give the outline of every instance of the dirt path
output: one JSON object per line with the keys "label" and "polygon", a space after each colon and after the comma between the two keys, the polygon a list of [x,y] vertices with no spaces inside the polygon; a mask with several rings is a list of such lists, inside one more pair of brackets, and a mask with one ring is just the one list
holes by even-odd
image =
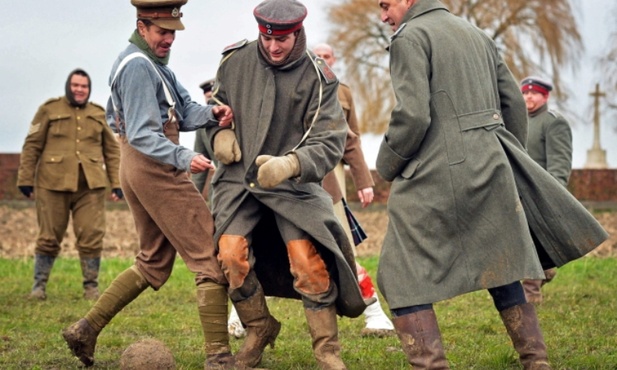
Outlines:
{"label": "dirt path", "polygon": [[[29,202],[17,205],[0,205],[0,258],[28,258],[33,255],[34,243],[37,234],[36,215],[33,203]],[[104,257],[118,256],[125,257],[133,257],[138,250],[138,245],[132,217],[129,210],[124,207],[116,207],[106,212],[107,222],[107,233],[104,239]],[[357,249],[358,256],[371,256],[379,253],[387,225],[387,217],[383,206],[372,206],[365,210],[356,210],[354,213],[367,233],[368,237]],[[596,214],[597,219],[611,235],[610,239],[592,253],[602,257],[617,257],[617,212],[605,212]],[[77,256],[77,252],[73,246],[75,238],[70,227],[62,244],[62,256]]]}

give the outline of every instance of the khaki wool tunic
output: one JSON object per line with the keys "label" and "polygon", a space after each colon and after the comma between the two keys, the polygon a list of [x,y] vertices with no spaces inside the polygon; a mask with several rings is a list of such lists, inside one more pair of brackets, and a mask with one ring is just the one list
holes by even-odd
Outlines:
{"label": "khaki wool tunic", "polygon": [[20,157],[17,186],[34,186],[54,191],[76,192],[78,188],[79,166],[83,168],[89,189],[104,188],[109,185],[113,188],[120,188],[119,174],[120,152],[119,145],[106,121],[104,108],[90,101],[82,108],[72,106],[65,96],[49,100],[40,106],[33,120]]}

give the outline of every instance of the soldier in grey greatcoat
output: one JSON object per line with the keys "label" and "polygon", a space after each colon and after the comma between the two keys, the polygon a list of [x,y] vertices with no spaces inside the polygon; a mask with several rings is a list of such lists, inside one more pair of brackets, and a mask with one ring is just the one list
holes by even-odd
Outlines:
{"label": "soldier in grey greatcoat", "polygon": [[[529,131],[527,145],[527,150],[530,156],[562,185],[566,188],[572,168],[572,132],[569,124],[565,118],[556,112],[548,108],[548,101],[553,87],[551,82],[536,76],[529,76],[521,81],[521,88],[526,104],[529,121]],[[541,287],[552,280],[556,274],[556,267],[544,271],[546,278],[541,280],[533,279],[523,280],[523,286],[528,303],[540,304],[543,299]]]}
{"label": "soldier in grey greatcoat", "polygon": [[51,99],[40,106],[32,122],[21,153],[17,184],[21,192],[27,197],[36,199],[37,218],[39,229],[35,248],[34,283],[29,298],[46,300],[46,286],[55,260],[59,253],[71,217],[81,264],[83,278],[84,298],[94,300],[99,296],[98,279],[105,227],[105,195],[107,186],[111,186],[113,201],[122,198],[119,177],[120,150],[116,139],[106,122],[104,109],[100,105],[90,102],[91,82],[89,75],[82,69],[76,69],[69,74],[65,87],[65,96]]}
{"label": "soldier in grey greatcoat", "polygon": [[[488,289],[525,369],[550,369],[543,337],[533,305],[526,302],[520,280],[525,278],[544,279],[543,268],[549,265],[556,266],[583,255],[606,239],[606,233],[592,216],[561,186],[526,154],[524,146],[527,140],[527,117],[524,101],[518,85],[500,55],[494,42],[483,32],[462,19],[452,15],[439,0],[378,0],[382,21],[389,24],[395,32],[390,43],[390,68],[396,104],[377,156],[377,170],[384,179],[392,182],[388,207],[389,222],[378,267],[378,284],[392,311],[394,325],[410,364],[417,369],[444,369],[448,368],[432,303],[480,289]],[[561,237],[568,240],[563,244],[556,242]],[[577,222],[585,223],[585,228],[578,228]],[[568,226],[577,230],[563,230]]]}
{"label": "soldier in grey greatcoat", "polygon": [[268,311],[265,295],[302,299],[313,342],[313,353],[322,369],[344,369],[338,340],[337,313],[351,317],[359,316],[366,307],[360,293],[355,272],[353,254],[350,244],[333,211],[331,198],[319,183],[342,158],[347,128],[341,107],[337,99],[338,80],[326,64],[307,49],[303,21],[307,13],[306,6],[295,0],[266,0],[253,9],[259,30],[258,40],[250,42],[243,41],[226,48],[217,75],[213,100],[232,106],[234,113],[234,129],[208,127],[207,132],[212,141],[215,156],[220,162],[211,184],[213,191],[212,203],[216,228],[215,239],[219,249],[218,257],[230,285],[229,294],[240,318],[247,327],[247,336],[236,356],[237,361],[249,366],[258,365],[267,344],[273,345],[282,325]]}

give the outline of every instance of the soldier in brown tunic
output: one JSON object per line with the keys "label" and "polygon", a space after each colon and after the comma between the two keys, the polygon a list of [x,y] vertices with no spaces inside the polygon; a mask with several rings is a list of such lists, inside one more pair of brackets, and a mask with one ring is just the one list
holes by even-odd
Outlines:
{"label": "soldier in brown tunic", "polygon": [[134,264],[118,275],[84,317],[63,331],[63,336],[74,355],[87,366],[93,365],[95,349],[99,334],[122,309],[133,301],[148,287],[157,290],[166,283],[172,272],[176,256],[180,255],[190,271],[195,274],[197,309],[204,337],[205,361],[204,368],[213,370],[246,368],[235,365],[229,344],[226,321],[228,300],[226,280],[218,264],[212,238],[213,229],[210,211],[188,176],[188,172],[195,173],[214,168],[208,158],[179,145],[179,131],[191,131],[209,125],[230,125],[233,114],[228,106],[204,106],[191,100],[190,96],[167,65],[177,30],[183,30],[180,8],[188,0],[131,0],[137,11],[137,27],[129,39],[130,43],[115,61],[110,76],[111,96],[107,106],[107,116],[116,118],[109,123],[120,138],[121,152],[120,174],[122,186],[134,220],[139,239],[139,250]]}
{"label": "soldier in brown tunic", "polygon": [[34,284],[29,298],[46,300],[46,286],[55,260],[60,252],[63,239],[71,216],[76,239],[76,247],[79,253],[83,277],[84,299],[98,299],[98,277],[105,230],[105,194],[107,185],[112,187],[112,199],[119,200],[123,196],[120,187],[118,168],[120,155],[118,143],[106,122],[104,108],[89,101],[91,83],[89,75],[83,69],[76,69],[69,74],[65,88],[65,96],[51,99],[40,106],[33,120],[21,153],[17,184],[21,192],[27,197],[36,199],[37,218],[39,227],[35,250]]}
{"label": "soldier in brown tunic", "polygon": [[[374,183],[372,176],[364,158],[361,143],[359,126],[350,87],[341,83],[338,90],[338,99],[344,112],[348,128],[347,136],[343,158],[332,171],[324,177],[323,186],[333,199],[334,210],[353,246],[354,240],[349,223],[346,216],[344,202],[346,195],[346,186],[344,165],[348,165],[352,179],[357,190],[357,195],[363,208],[367,206],[373,201],[374,195],[373,189]],[[356,262],[356,266],[361,290],[364,300],[374,298],[375,302],[369,305],[364,312],[365,320],[365,327],[362,331],[362,335],[368,336],[372,335],[379,336],[393,334],[393,325],[381,307],[375,287],[365,268]],[[312,51],[332,68],[337,60],[332,47],[326,43],[314,46]]]}

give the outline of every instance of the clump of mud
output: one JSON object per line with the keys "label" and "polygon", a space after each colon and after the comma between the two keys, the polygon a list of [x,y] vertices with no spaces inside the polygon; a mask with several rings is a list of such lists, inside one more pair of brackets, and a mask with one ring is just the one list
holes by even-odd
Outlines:
{"label": "clump of mud", "polygon": [[130,345],[123,353],[120,360],[120,368],[123,370],[176,370],[175,361],[172,353],[163,342],[153,339],[144,339]]}

